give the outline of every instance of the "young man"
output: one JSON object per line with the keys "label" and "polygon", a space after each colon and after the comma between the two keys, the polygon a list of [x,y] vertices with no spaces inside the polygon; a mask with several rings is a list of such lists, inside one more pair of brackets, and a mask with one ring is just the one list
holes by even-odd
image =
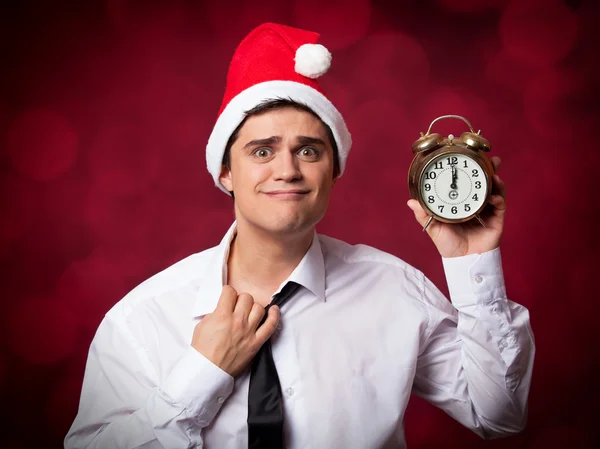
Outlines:
{"label": "young man", "polygon": [[[375,448],[405,448],[403,417],[411,392],[420,395],[486,439],[519,432],[525,425],[534,348],[527,309],[506,299],[499,248],[505,213],[504,185],[497,175],[486,228],[433,223],[427,230],[443,258],[452,304],[419,271],[395,257],[364,245],[353,246],[315,233],[315,226],[325,214],[334,183],[344,170],[351,140],[341,115],[320,90],[315,79],[327,70],[331,55],[316,43],[317,34],[268,23],[251,32],[238,47],[231,63],[223,105],[207,147],[207,167],[218,187],[234,197],[235,221],[218,246],[186,258],[137,287],[107,313],[91,345],[78,415],[64,442],[67,448]],[[427,217],[416,201],[408,202],[421,226]]]}

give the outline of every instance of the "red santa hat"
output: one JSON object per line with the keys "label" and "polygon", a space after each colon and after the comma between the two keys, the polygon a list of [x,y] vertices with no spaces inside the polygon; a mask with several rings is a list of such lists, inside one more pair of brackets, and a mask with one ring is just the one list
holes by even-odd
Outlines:
{"label": "red santa hat", "polygon": [[234,53],[229,69],[224,97],[217,120],[209,139],[206,150],[207,167],[214,180],[216,186],[225,192],[229,193],[219,181],[225,147],[230,137],[239,124],[245,119],[245,112],[266,101],[282,98],[291,99],[307,106],[315,112],[331,129],[338,148],[340,176],[343,172],[351,145],[351,137],[341,114],[325,95],[316,80],[329,69],[331,62],[331,55],[325,47],[316,43],[320,35],[316,33],[272,23],[265,23],[254,29],[242,41]]}

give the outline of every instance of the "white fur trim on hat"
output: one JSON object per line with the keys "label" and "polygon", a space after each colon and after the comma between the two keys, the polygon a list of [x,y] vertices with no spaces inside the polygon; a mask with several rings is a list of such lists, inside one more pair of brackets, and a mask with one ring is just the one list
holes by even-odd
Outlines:
{"label": "white fur trim on hat", "polygon": [[212,176],[216,186],[226,193],[230,193],[219,181],[225,147],[230,137],[239,124],[244,120],[246,112],[265,101],[279,99],[290,99],[306,105],[314,111],[331,129],[338,148],[340,176],[342,175],[351,146],[351,136],[341,114],[325,96],[311,87],[297,82],[277,80],[264,82],[254,85],[240,93],[231,100],[218,118],[209,139],[206,149],[206,155],[207,169]]}
{"label": "white fur trim on hat", "polygon": [[328,49],[322,45],[318,44],[303,44],[296,50],[295,59],[295,71],[300,74],[309,78],[315,79],[321,76],[327,72],[331,65],[332,56]]}

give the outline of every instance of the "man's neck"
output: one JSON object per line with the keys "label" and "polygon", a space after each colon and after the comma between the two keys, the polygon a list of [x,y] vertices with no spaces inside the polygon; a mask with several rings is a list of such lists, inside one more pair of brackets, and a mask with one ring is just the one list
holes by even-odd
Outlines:
{"label": "man's neck", "polygon": [[228,262],[229,284],[237,283],[257,292],[268,292],[273,293],[283,281],[287,279],[300,262],[310,247],[314,236],[314,228],[300,235],[282,236],[270,234],[245,223],[237,223],[237,234],[231,245]]}

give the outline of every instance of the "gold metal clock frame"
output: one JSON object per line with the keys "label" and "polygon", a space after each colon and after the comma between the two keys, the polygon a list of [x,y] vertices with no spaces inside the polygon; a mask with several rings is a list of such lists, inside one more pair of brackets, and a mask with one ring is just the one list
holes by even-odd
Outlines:
{"label": "gold metal clock frame", "polygon": [[[495,172],[493,165],[485,153],[489,152],[491,148],[489,141],[480,135],[481,129],[476,133],[468,120],[462,116],[454,115],[444,115],[433,120],[425,134],[420,133],[421,137],[412,145],[412,151],[415,156],[409,169],[408,178],[408,186],[411,197],[418,200],[423,209],[430,215],[423,229],[425,231],[433,219],[446,223],[462,223],[476,218],[481,225],[486,226],[480,216],[481,212],[488,203],[492,188],[492,177]],[[420,181],[426,168],[432,159],[451,153],[463,155],[472,159],[482,167],[487,183],[487,187],[484,200],[479,208],[472,214],[461,219],[448,219],[440,216],[430,209],[424,201],[420,189]],[[458,139],[451,134],[445,138],[437,133],[431,133],[432,126],[440,120],[451,118],[460,119],[469,126],[470,132],[464,132]]]}

